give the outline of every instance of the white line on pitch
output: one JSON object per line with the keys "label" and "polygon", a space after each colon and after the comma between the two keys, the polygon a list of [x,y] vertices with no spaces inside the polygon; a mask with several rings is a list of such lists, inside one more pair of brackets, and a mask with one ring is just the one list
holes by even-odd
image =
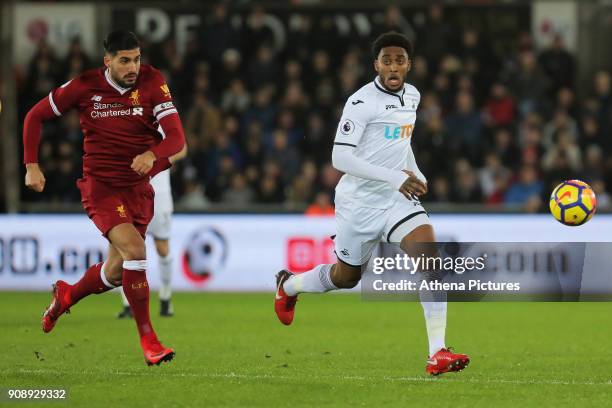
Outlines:
{"label": "white line on pitch", "polygon": [[[307,376],[312,379],[331,379],[336,378],[342,380],[373,381],[382,380],[386,381],[409,382],[434,382],[438,381],[447,382],[470,383],[508,384],[523,385],[582,385],[605,386],[612,386],[612,380],[603,382],[581,381],[547,380],[520,380],[497,378],[484,379],[474,378],[454,378],[444,377],[443,379],[430,377],[391,377],[343,376],[321,375],[319,376]],[[73,371],[46,369],[28,369],[8,370],[6,369],[1,371],[4,374],[12,374],[16,373],[25,374],[57,374],[68,375],[72,374],[89,375],[104,375],[108,374],[120,376],[149,376],[149,373],[145,371],[139,372],[134,372],[114,370],[103,370],[97,371],[89,370]],[[162,376],[173,377],[217,378],[266,379],[281,379],[285,380],[298,378],[295,376],[288,376],[265,374],[216,373],[182,373],[168,372]]]}

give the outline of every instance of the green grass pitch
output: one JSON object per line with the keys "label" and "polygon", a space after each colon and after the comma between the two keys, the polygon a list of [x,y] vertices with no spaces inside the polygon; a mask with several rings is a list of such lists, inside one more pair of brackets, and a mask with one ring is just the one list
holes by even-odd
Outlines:
{"label": "green grass pitch", "polygon": [[298,303],[296,319],[291,327],[282,326],[275,318],[272,294],[176,294],[174,318],[157,318],[157,300],[152,300],[152,314],[160,339],[177,350],[175,361],[158,367],[147,367],[143,362],[133,321],[116,320],[121,301],[116,293],[89,297],[73,308],[71,315],[63,316],[52,333],[45,336],[40,329],[40,316],[51,295],[44,293],[0,293],[0,343],[4,352],[0,363],[0,388],[66,388],[69,394],[66,402],[0,403],[12,406],[164,407],[195,406],[277,407],[330,406],[404,407],[409,406],[497,407],[536,406],[612,406],[612,303],[450,303],[446,342],[473,359],[466,371],[432,378],[425,375],[426,339],[422,311],[419,303],[363,302],[358,295],[303,295]]}

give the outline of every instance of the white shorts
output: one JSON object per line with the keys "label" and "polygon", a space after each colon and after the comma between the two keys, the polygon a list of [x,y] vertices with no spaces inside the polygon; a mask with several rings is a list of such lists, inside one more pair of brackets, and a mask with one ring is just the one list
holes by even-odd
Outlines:
{"label": "white shorts", "polygon": [[430,223],[427,213],[419,202],[409,200],[402,196],[401,198],[394,198],[394,203],[390,208],[386,209],[359,207],[350,202],[339,199],[336,203],[335,216],[336,222],[335,251],[338,258],[345,263],[356,267],[366,264],[377,244],[381,242],[399,243],[409,233],[419,226]]}
{"label": "white shorts", "polygon": [[151,235],[154,239],[163,240],[167,240],[170,238],[171,226],[172,212],[166,211],[155,211],[152,219],[147,229],[147,234]]}

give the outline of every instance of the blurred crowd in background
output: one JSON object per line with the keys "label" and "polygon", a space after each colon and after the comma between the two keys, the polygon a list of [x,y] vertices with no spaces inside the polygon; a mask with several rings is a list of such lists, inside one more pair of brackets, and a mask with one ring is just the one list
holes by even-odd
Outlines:
{"label": "blurred crowd in background", "polygon": [[[517,34],[511,52],[496,53],[495,38],[472,27],[457,27],[446,21],[444,8],[431,5],[422,24],[405,24],[411,21],[407,12],[391,5],[368,38],[339,37],[331,18],[314,19],[305,15],[293,19],[284,48],[278,50],[273,47],[273,32],[263,23],[267,10],[255,6],[239,30],[230,21],[230,9],[219,3],[207,16],[203,28],[189,40],[185,54],[179,56],[173,40],[151,45],[143,37],[143,60],[164,71],[183,122],[189,148],[189,158],[174,167],[172,175],[175,202],[184,210],[201,210],[220,202],[226,208],[248,208],[256,204],[277,204],[293,210],[307,208],[309,213],[333,213],[333,191],[341,175],[331,164],[331,151],[338,120],[347,97],[375,77],[370,46],[376,36],[390,30],[406,33],[414,42],[416,50],[408,80],[420,90],[422,96],[412,143],[419,167],[428,179],[429,193],[422,199],[427,202],[484,204],[494,206],[515,206],[530,212],[546,211],[550,190],[561,180],[578,178],[590,183],[597,193],[600,207],[610,205],[607,191],[612,184],[612,96],[610,71],[599,71],[593,75],[592,84],[577,97],[576,60],[559,36],[548,49],[536,50],[529,30]],[[44,197],[23,191],[25,201],[80,202],[74,180],[81,175],[82,136],[76,111],[46,125],[39,159],[46,173],[47,185]],[[86,69],[102,64],[85,54],[76,38],[68,54],[57,56],[51,44],[41,43],[26,72],[22,73],[19,83],[20,118],[52,89]]]}

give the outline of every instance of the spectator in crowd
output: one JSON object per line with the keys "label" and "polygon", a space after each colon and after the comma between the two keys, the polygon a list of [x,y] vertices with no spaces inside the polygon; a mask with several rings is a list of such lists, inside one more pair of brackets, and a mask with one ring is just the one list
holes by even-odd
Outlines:
{"label": "spectator in crowd", "polygon": [[594,83],[596,105],[596,112],[600,131],[604,134],[610,134],[610,130],[612,130],[612,97],[611,74],[607,71],[599,71],[595,74]]}
{"label": "spectator in crowd", "polygon": [[525,165],[521,168],[518,180],[511,184],[505,196],[505,204],[517,204],[526,205],[529,199],[534,196],[538,197],[541,195],[543,188],[543,182],[539,179],[536,168],[530,165]]}
{"label": "spectator in crowd", "polygon": [[517,62],[512,61],[507,68],[504,76],[507,77],[508,88],[512,93],[518,102],[518,110],[521,116],[548,108],[545,105],[545,96],[549,86],[549,80],[537,62],[537,58],[532,49],[527,49],[519,53]]}
{"label": "spectator in crowd", "polygon": [[335,213],[334,206],[331,204],[329,195],[323,192],[319,192],[316,196],[314,201],[306,210],[305,214],[309,216],[333,216]]}
{"label": "spectator in crowd", "polygon": [[563,87],[573,88],[575,75],[575,60],[573,55],[567,50],[561,34],[556,34],[549,48],[543,51],[539,57],[541,65],[544,71],[550,79],[552,84],[552,95],[555,95],[557,91]]}
{"label": "spectator in crowd", "polygon": [[491,127],[509,126],[515,121],[515,112],[516,110],[513,98],[509,95],[506,87],[502,83],[496,82],[491,89],[491,94],[489,98],[485,103],[484,107],[486,124]]}
{"label": "spectator in crowd", "polygon": [[447,117],[445,125],[449,133],[449,137],[448,144],[456,146],[456,150],[460,150],[468,157],[472,159],[479,155],[482,144],[482,130],[483,124],[481,114],[474,106],[473,96],[465,90],[457,94],[455,111]]}
{"label": "spectator in crowd", "polygon": [[222,193],[222,198],[221,202],[225,205],[235,208],[243,208],[247,207],[254,202],[255,195],[253,190],[248,184],[244,175],[240,173],[235,173],[232,177],[230,187]]}

